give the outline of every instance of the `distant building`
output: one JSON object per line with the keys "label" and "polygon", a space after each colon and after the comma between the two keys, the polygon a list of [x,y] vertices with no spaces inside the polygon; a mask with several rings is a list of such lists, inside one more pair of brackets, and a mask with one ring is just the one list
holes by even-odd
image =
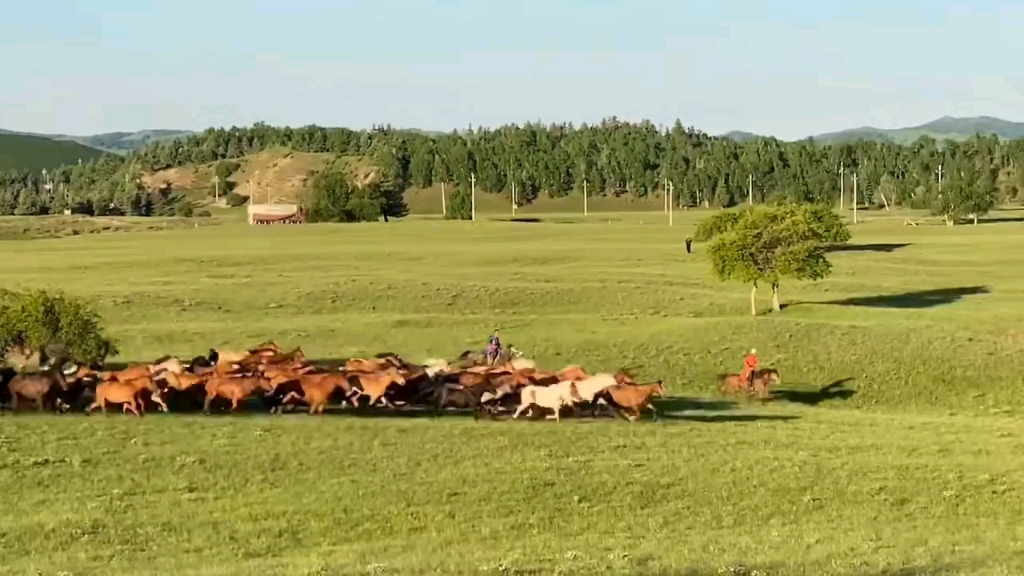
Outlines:
{"label": "distant building", "polygon": [[305,223],[305,215],[300,205],[291,204],[249,204],[247,207],[249,224],[290,224]]}

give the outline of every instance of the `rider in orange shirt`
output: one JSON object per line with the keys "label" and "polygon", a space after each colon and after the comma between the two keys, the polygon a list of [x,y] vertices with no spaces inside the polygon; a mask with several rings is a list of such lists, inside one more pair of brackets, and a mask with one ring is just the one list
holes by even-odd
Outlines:
{"label": "rider in orange shirt", "polygon": [[743,369],[740,375],[742,381],[747,383],[748,387],[752,387],[754,373],[757,369],[758,363],[758,358],[756,353],[756,349],[751,349],[750,354],[744,358]]}

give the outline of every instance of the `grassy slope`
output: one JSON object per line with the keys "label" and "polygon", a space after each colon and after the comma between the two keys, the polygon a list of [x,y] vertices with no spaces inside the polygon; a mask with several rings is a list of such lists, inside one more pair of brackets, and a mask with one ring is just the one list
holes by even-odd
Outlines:
{"label": "grassy slope", "polygon": [[[268,198],[277,203],[291,202],[300,197],[307,189],[310,174],[321,170],[336,157],[330,154],[296,152],[283,148],[275,148],[238,159],[240,167],[229,179],[234,185],[236,191],[244,195],[248,193],[248,181],[253,180],[253,193],[259,202],[266,202]],[[192,165],[167,169],[143,176],[143,182],[153,189],[169,182],[173,188],[190,193],[194,196],[204,198],[212,191],[215,163],[196,166]],[[341,158],[343,162],[360,174],[366,170],[366,160],[354,158]]]}
{"label": "grassy slope", "polygon": [[102,151],[69,141],[58,141],[43,137],[13,134],[0,134],[0,170],[21,169],[37,172],[43,169],[54,169],[63,164],[76,164],[80,158],[83,163],[104,153]]}
{"label": "grassy slope", "polygon": [[[238,573],[480,573],[480,569],[578,573],[709,573],[740,563],[776,574],[879,574],[915,566],[922,573],[1004,574],[1021,572],[1024,432],[1020,411],[1024,311],[1020,223],[912,228],[878,216],[857,227],[853,243],[870,248],[834,254],[835,275],[816,285],[783,284],[783,299],[798,302],[780,314],[748,318],[746,287],[713,281],[701,245],[688,257],[680,244],[698,216],[694,210],[668,228],[658,214],[603,214],[574,224],[410,221],[389,224],[252,228],[241,226],[5,243],[13,255],[8,287],[51,286],[56,277],[72,292],[96,298],[129,359],[143,359],[271,338],[324,357],[394,350],[416,359],[479,346],[493,326],[548,367],[578,361],[594,371],[632,363],[643,378],[664,378],[675,400],[664,403],[671,416],[659,425],[598,421],[474,423],[464,418],[232,417],[155,416],[148,419],[6,416],[0,434],[0,491],[9,495],[0,522],[0,565],[13,571],[217,574]],[[789,400],[758,407],[711,400],[713,374],[736,367],[750,345],[782,372]],[[820,387],[846,379],[831,394]]]}

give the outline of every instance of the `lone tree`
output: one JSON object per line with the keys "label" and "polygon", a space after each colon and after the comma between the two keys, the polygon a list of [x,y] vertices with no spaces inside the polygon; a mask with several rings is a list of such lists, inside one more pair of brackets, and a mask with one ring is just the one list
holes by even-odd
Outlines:
{"label": "lone tree", "polygon": [[947,226],[952,226],[958,221],[964,218],[972,218],[975,225],[977,225],[979,216],[987,214],[995,205],[996,195],[996,181],[999,169],[989,164],[980,165],[968,159],[958,159],[948,170],[949,178],[943,182],[941,189],[936,190],[932,199],[932,214],[943,216]]}
{"label": "lone tree", "polygon": [[829,245],[846,243],[850,237],[849,230],[839,216],[828,207],[816,205],[782,205],[778,206],[761,206],[740,211],[722,212],[699,224],[695,237],[699,241],[712,241],[708,251],[715,274],[721,280],[737,280],[752,284],[751,299],[751,313],[757,315],[756,296],[758,283],[770,283],[772,291],[772,307],[775,312],[781,310],[778,293],[781,278],[786,277],[798,280],[818,280],[830,275],[831,265],[825,256]]}
{"label": "lone tree", "polygon": [[116,344],[105,335],[101,318],[86,301],[62,294],[43,291],[19,292],[0,290],[0,349],[6,361],[29,365],[38,363],[43,354],[59,362],[72,361],[79,364],[94,366],[101,365],[107,356],[117,355]]}

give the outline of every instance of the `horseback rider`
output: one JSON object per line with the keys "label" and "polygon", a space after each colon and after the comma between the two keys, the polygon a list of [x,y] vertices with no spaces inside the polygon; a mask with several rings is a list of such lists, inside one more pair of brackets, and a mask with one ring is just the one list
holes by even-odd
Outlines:
{"label": "horseback rider", "polygon": [[751,349],[750,353],[745,358],[743,364],[743,369],[740,375],[741,380],[747,384],[748,388],[752,388],[755,373],[758,367],[758,359],[756,349]]}
{"label": "horseback rider", "polygon": [[496,328],[492,334],[488,339],[488,343],[486,353],[487,361],[488,365],[493,365],[500,354],[501,350],[501,345],[499,336],[499,332]]}

